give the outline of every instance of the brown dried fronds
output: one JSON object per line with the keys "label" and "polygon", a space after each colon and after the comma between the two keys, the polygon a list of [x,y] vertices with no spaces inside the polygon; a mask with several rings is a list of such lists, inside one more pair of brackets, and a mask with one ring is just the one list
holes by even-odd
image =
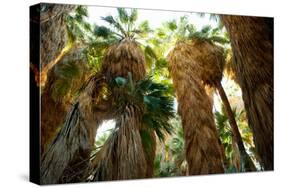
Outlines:
{"label": "brown dried fronds", "polygon": [[116,121],[116,127],[117,127],[110,137],[100,150],[96,153],[92,163],[93,170],[90,177],[90,181],[120,180],[141,178],[145,178],[146,174],[146,165],[147,165],[142,143],[141,137],[139,132],[141,123],[141,113],[138,108],[131,105],[128,105],[122,115],[119,116]]}
{"label": "brown dried fronds", "polygon": [[103,61],[101,70],[104,75],[110,80],[118,76],[125,77],[127,77],[129,72],[131,72],[133,81],[138,81],[144,78],[145,74],[145,58],[143,52],[137,43],[137,42],[128,39],[124,39],[124,40],[111,46],[106,52]]}
{"label": "brown dried fronds", "polygon": [[233,55],[232,51],[228,51],[226,57],[225,71],[224,72],[225,74],[228,78],[237,82],[236,77],[235,68],[235,64]]}
{"label": "brown dried fronds", "polygon": [[[220,173],[224,173],[223,164],[223,155],[219,143],[219,138],[216,129],[212,109],[212,103],[204,88],[201,77],[206,68],[205,69],[199,66],[199,64],[195,61],[196,57],[200,55],[198,49],[195,50],[197,55],[194,57],[192,49],[193,49],[187,41],[181,41],[176,44],[174,49],[169,53],[168,58],[170,72],[172,77],[176,92],[177,98],[179,102],[178,110],[182,120],[185,138],[186,158],[188,163],[190,175],[201,174]],[[213,68],[211,67],[208,72],[212,72]],[[214,81],[205,80],[211,83]],[[219,75],[214,78],[221,77]]]}
{"label": "brown dried fronds", "polygon": [[212,86],[216,85],[216,83],[221,81],[223,75],[223,71],[225,63],[224,53],[222,47],[218,46],[211,42],[205,40],[193,39],[194,40],[185,41],[184,43],[185,45],[184,56],[189,59],[192,59],[197,64],[192,65],[194,69],[197,73],[198,74],[200,79],[206,84]]}
{"label": "brown dried fronds", "polygon": [[243,95],[243,99],[248,118],[249,124],[253,131],[255,145],[258,153],[261,158],[262,165],[264,166],[265,170],[273,170],[273,89],[273,18],[272,18],[237,16],[221,15],[221,18],[229,34],[232,48],[233,56],[235,63],[233,64],[237,81],[241,88]]}
{"label": "brown dried fronds", "polygon": [[74,182],[82,181],[81,180],[88,172],[88,168],[92,149],[94,145],[97,129],[103,120],[114,118],[114,112],[111,106],[111,100],[99,99],[98,103],[95,102],[99,97],[101,91],[101,87],[104,87],[105,79],[102,75],[97,75],[91,78],[73,106],[73,107],[69,112],[63,125],[60,131],[42,158],[41,163],[41,173],[40,175],[42,184],[48,184]]}

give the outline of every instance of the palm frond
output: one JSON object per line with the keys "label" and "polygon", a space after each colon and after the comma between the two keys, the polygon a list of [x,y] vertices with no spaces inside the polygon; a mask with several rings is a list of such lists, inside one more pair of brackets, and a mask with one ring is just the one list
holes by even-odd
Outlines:
{"label": "palm frond", "polygon": [[151,28],[149,27],[149,23],[146,19],[145,21],[141,22],[138,27],[138,31],[139,30],[143,32],[146,32],[147,33],[151,31]]}
{"label": "palm frond", "polygon": [[123,90],[124,97],[119,98],[119,104],[135,103],[136,106],[144,106],[144,111],[141,119],[145,126],[149,129],[154,130],[159,139],[163,141],[165,137],[165,134],[172,134],[172,128],[170,125],[169,120],[175,116],[173,105],[173,98],[167,95],[168,86],[162,84],[153,82],[150,77],[148,77],[135,83],[130,82],[129,79],[125,78],[117,77],[113,83],[113,87],[118,87]]}
{"label": "palm frond", "polygon": [[214,42],[216,42],[222,44],[228,44],[231,42],[229,40],[224,37],[218,36],[212,36],[208,39]]}
{"label": "palm frond", "polygon": [[157,60],[157,56],[153,50],[149,45],[147,45],[144,50],[145,56],[147,56],[152,59]]}
{"label": "palm frond", "polygon": [[88,11],[86,6],[83,6],[79,5],[76,10],[76,13],[83,16],[88,17]]}
{"label": "palm frond", "polygon": [[125,36],[127,36],[127,34],[125,30],[119,22],[112,17],[114,16],[108,15],[110,16],[102,17],[100,18],[105,21],[111,25],[113,26]]}
{"label": "palm frond", "polygon": [[107,39],[111,38],[115,35],[123,37],[117,33],[114,32],[108,28],[104,26],[100,26],[96,25],[94,29],[94,35],[98,37],[103,37],[101,38]]}
{"label": "palm frond", "polygon": [[128,23],[130,18],[128,14],[129,13],[127,13],[125,8],[117,8],[118,16],[119,19],[121,23],[126,24]]}
{"label": "palm frond", "polygon": [[205,33],[209,33],[212,29],[213,28],[209,25],[205,25],[207,26],[203,26],[200,32]]}
{"label": "palm frond", "polygon": [[137,9],[133,9],[132,8],[131,13],[129,17],[129,21],[132,23],[136,21],[138,17],[138,14]]}

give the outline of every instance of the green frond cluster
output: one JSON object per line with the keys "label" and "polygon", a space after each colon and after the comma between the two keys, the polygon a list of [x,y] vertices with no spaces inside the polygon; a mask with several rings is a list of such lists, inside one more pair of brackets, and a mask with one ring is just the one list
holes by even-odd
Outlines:
{"label": "green frond cluster", "polygon": [[[236,169],[238,168],[234,166],[235,155],[240,151],[236,151],[234,144],[233,140],[233,136],[231,128],[229,124],[227,115],[225,113],[223,108],[221,112],[216,111],[215,113],[215,117],[217,129],[221,139],[225,152],[228,164],[228,167],[227,172],[231,173],[234,172],[243,171],[243,162],[241,159],[240,164],[240,169]],[[246,122],[245,114],[245,111],[238,112],[236,109],[233,109],[234,116],[237,122],[239,129],[243,131],[241,133],[242,139],[250,155],[254,160],[255,156],[255,150],[253,144],[252,137],[253,139],[252,132]]]}
{"label": "green frond cluster", "polygon": [[133,39],[140,37],[140,38],[148,34],[151,30],[149,27],[148,21],[144,21],[137,25],[136,22],[138,17],[138,13],[136,9],[130,9],[130,11],[125,9],[126,8],[117,8],[118,15],[115,19],[112,15],[104,16],[106,17],[101,17],[102,20],[108,23],[111,27],[112,28],[107,28],[103,26],[94,26],[96,27],[95,32],[94,32],[97,37],[102,37],[103,39],[114,38],[117,40],[122,40],[126,38]]}
{"label": "green frond cluster", "polygon": [[84,42],[84,43],[88,43],[94,39],[92,37],[93,27],[87,22],[86,18],[88,17],[88,12],[86,7],[84,6],[78,6],[72,14],[67,15],[65,19],[67,27],[69,37],[74,41],[74,40],[78,40]]}
{"label": "green frond cluster", "polygon": [[148,77],[136,83],[131,82],[130,79],[125,78],[121,77],[116,77],[113,82],[113,87],[122,88],[122,95],[117,103],[119,107],[123,105],[134,103],[134,105],[139,106],[143,106],[144,110],[142,118],[142,121],[147,128],[151,130],[154,130],[159,139],[163,141],[166,133],[171,134],[172,132],[172,128],[169,123],[169,120],[173,118],[175,114],[173,107],[173,98],[167,95],[168,89],[166,85],[154,82],[152,80],[150,77]]}
{"label": "green frond cluster", "polygon": [[196,31],[195,29],[189,29],[188,39],[192,39],[203,40],[218,43],[224,45],[229,43],[229,41],[225,36],[220,33],[221,29],[217,28],[211,29],[213,28],[209,25],[205,25],[200,31]]}
{"label": "green frond cluster", "polygon": [[62,64],[55,69],[55,73],[57,78],[55,82],[53,84],[51,90],[52,91],[51,94],[52,98],[56,101],[61,101],[65,98],[69,97],[68,95],[71,91],[73,89],[79,89],[77,88],[81,87],[74,83],[81,77],[82,71],[81,67],[75,62],[74,61],[70,61]]}
{"label": "green frond cluster", "polygon": [[177,116],[170,121],[170,122],[174,130],[175,130],[162,146],[160,146],[161,149],[159,153],[157,153],[154,163],[154,172],[156,177],[165,177],[178,176],[185,175],[185,171],[187,163],[186,162],[185,158],[184,137],[183,129],[181,123],[180,117],[178,116]]}

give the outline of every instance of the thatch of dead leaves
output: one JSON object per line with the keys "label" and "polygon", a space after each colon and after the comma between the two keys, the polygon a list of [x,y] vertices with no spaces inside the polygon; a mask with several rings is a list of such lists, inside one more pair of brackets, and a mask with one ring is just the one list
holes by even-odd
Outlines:
{"label": "thatch of dead leaves", "polygon": [[47,11],[44,12],[40,14],[40,62],[42,67],[43,67],[54,59],[61,51],[66,45],[67,43],[67,31],[66,24],[64,20],[66,15],[76,7],[77,6],[71,5],[55,5],[43,4],[40,6],[46,6]]}
{"label": "thatch of dead leaves", "polygon": [[185,49],[185,54],[187,59],[192,59],[197,63],[196,67],[197,73],[204,83],[206,85],[215,86],[217,82],[220,82],[222,78],[225,61],[225,59],[223,53],[223,48],[208,41],[206,40],[194,39],[187,42],[188,44]]}
{"label": "thatch of dead leaves", "polygon": [[[223,154],[219,143],[219,139],[214,120],[211,101],[205,90],[200,77],[203,73],[205,69],[198,66],[197,62],[194,61],[193,58],[189,58],[193,52],[187,41],[179,41],[171,52],[169,53],[168,58],[170,72],[175,87],[177,98],[179,102],[178,110],[182,120],[185,138],[186,158],[188,163],[190,175],[203,174],[220,173],[224,173],[223,164]],[[210,73],[214,68],[210,66],[211,70],[205,70]],[[212,83],[208,78],[204,82]],[[219,73],[215,78],[220,77]]]}
{"label": "thatch of dead leaves", "polygon": [[254,141],[257,151],[261,158],[261,160],[265,170],[273,170],[273,18],[254,17],[221,15],[221,18],[229,34],[232,46],[234,70],[237,81],[242,90],[244,103],[248,118],[249,124],[253,131]]}
{"label": "thatch of dead leaves", "polygon": [[[113,119],[116,112],[113,103],[118,93],[113,93],[108,86],[116,76],[126,77],[131,73],[133,81],[137,81],[143,79],[145,75],[145,62],[143,53],[137,43],[133,41],[125,39],[119,43],[112,45],[107,51],[102,63],[101,72],[90,79],[80,96],[78,97],[75,110],[69,112],[68,118],[57,137],[53,142],[50,148],[43,158],[41,168],[41,183],[46,184],[62,182],[74,182],[85,181],[88,175],[90,165],[88,164],[90,157],[90,152],[94,145],[94,140],[97,129],[102,120],[109,118]],[[114,147],[116,148],[106,152],[106,157],[116,160],[106,166],[101,165],[98,169],[98,172],[105,172],[101,168],[109,168],[111,164],[115,174],[100,178],[101,180],[112,179],[127,179],[144,178],[148,172],[145,170],[147,165],[140,135],[140,124],[141,110],[132,111],[127,110],[125,115],[120,116],[117,122],[119,128],[114,137]],[[127,162],[120,161],[125,159]],[[122,150],[123,147],[128,150]],[[111,171],[105,171],[108,173]]]}
{"label": "thatch of dead leaves", "polygon": [[[145,153],[146,167],[146,172],[145,177],[148,178],[152,178],[154,174],[154,162],[156,154],[156,136],[154,131],[152,130],[145,130],[144,131],[148,131],[150,139],[148,144],[143,141],[142,143],[143,149]],[[144,125],[142,126],[144,130],[145,128],[143,127],[147,127]],[[143,131],[142,128],[140,131]]]}
{"label": "thatch of dead leaves", "polygon": [[226,76],[230,79],[235,81],[236,83],[237,81],[236,74],[238,73],[235,73],[235,67],[234,69],[235,64],[232,51],[230,49],[227,53],[226,57],[225,70]]}
{"label": "thatch of dead leaves", "polygon": [[135,106],[131,105],[127,105],[124,113],[116,121],[116,129],[107,141],[100,150],[96,153],[92,163],[93,172],[91,173],[90,180],[93,181],[119,180],[130,179],[145,178],[146,174],[146,162],[145,153],[143,149],[142,142],[139,130],[140,129],[141,121],[142,120],[137,117],[141,117],[141,110]]}
{"label": "thatch of dead leaves", "polygon": [[125,39],[120,42],[115,44],[114,44],[110,47],[109,48],[105,54],[103,61],[101,70],[109,80],[111,80],[116,77],[118,76],[122,77],[126,77],[128,76],[128,72],[132,73],[132,78],[134,81],[138,81],[144,78],[145,74],[145,58],[143,53],[141,49],[136,42],[129,39]]}
{"label": "thatch of dead leaves", "polygon": [[[51,142],[55,137],[59,130],[62,126],[67,112],[71,110],[71,105],[70,105],[73,101],[73,96],[72,94],[77,92],[81,87],[80,83],[84,83],[90,70],[86,65],[86,59],[81,57],[81,53],[84,48],[73,48],[68,54],[61,59],[60,63],[55,66],[49,73],[48,80],[44,88],[41,93],[42,94],[41,99],[42,108],[41,109],[41,155],[43,155]],[[73,66],[76,71],[76,76],[71,73],[66,74],[69,69],[73,69]],[[53,108],[57,110],[49,110]],[[62,77],[65,76],[66,78]]]}
{"label": "thatch of dead leaves", "polygon": [[78,182],[83,180],[86,171],[89,164],[90,157],[93,146],[94,146],[96,133],[98,127],[102,121],[113,117],[113,113],[110,107],[112,101],[105,99],[99,99],[100,92],[105,83],[105,78],[101,75],[96,75],[95,77],[91,78],[87,84],[85,89],[78,98],[72,109],[68,114],[65,123],[47,151],[42,158],[41,167],[41,174],[40,176],[42,184],[49,184],[71,182]]}

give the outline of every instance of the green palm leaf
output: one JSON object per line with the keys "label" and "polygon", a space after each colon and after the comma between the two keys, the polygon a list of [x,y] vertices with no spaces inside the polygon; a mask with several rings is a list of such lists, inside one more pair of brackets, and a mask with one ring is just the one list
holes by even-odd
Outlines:
{"label": "green palm leaf", "polygon": [[125,9],[126,8],[117,8],[118,13],[118,17],[119,17],[121,23],[126,24],[128,23],[130,18],[128,14]]}

